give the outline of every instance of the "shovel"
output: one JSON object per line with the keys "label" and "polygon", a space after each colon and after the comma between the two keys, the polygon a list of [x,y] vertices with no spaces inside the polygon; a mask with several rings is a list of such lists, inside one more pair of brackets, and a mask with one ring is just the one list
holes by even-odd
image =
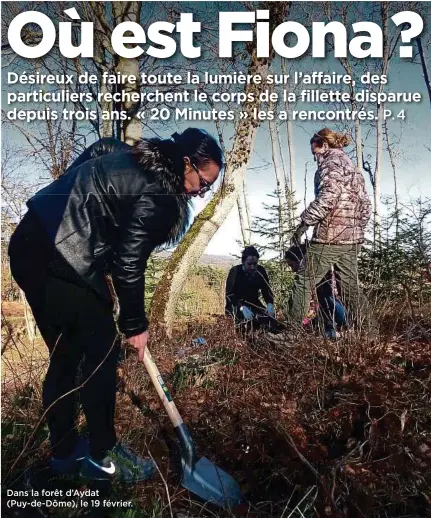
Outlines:
{"label": "shovel", "polygon": [[242,494],[238,483],[227,473],[219,468],[205,457],[196,460],[195,448],[190,434],[179,413],[173,400],[147,347],[144,354],[144,364],[172,423],[179,439],[181,451],[182,479],[182,486],[202,499],[224,508],[229,508],[242,503]]}

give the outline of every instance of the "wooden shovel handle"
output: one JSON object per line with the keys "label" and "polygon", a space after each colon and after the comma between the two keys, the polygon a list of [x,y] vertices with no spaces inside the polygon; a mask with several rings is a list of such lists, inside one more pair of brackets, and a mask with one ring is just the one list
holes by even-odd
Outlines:
{"label": "wooden shovel handle", "polygon": [[174,427],[180,426],[183,422],[180,414],[179,413],[167,387],[164,382],[156,365],[147,346],[146,345],[144,353],[144,364],[155,388],[159,396]]}

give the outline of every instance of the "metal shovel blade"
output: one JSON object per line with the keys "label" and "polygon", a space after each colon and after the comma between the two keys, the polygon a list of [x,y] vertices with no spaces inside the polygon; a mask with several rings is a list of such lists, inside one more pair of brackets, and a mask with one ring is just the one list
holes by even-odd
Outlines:
{"label": "metal shovel blade", "polygon": [[219,468],[205,457],[202,457],[199,461],[195,463],[193,470],[185,468],[183,474],[182,485],[187,489],[206,501],[210,502],[224,508],[229,508],[239,504],[243,501],[241,491],[238,483],[227,473]]}
{"label": "metal shovel blade", "polygon": [[238,483],[228,474],[203,457],[195,463],[196,454],[192,438],[177,409],[156,365],[155,365],[147,346],[144,352],[144,364],[173,425],[180,442],[181,456],[181,462],[183,470],[181,485],[204,500],[225,508],[232,507],[242,502],[242,496]]}

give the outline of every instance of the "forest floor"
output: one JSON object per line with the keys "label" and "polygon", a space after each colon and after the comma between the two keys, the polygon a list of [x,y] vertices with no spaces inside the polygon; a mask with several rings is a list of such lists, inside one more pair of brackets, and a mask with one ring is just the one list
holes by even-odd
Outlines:
{"label": "forest floor", "polygon": [[[168,340],[155,331],[151,340],[151,351],[196,444],[198,456],[205,456],[232,475],[240,484],[246,503],[230,511],[223,511],[196,501],[178,482],[172,428],[143,367],[132,353],[125,354],[120,367],[116,419],[118,436],[140,454],[153,457],[160,471],[154,480],[128,489],[110,488],[110,499],[134,502],[137,511],[82,510],[69,515],[52,508],[34,516],[100,516],[193,518],[199,516],[246,516],[252,518],[319,516],[326,517],[384,517],[391,518],[431,516],[431,407],[430,402],[431,348],[423,329],[406,333],[402,321],[375,345],[351,334],[342,340],[330,342],[315,336],[304,337],[298,343],[270,344],[262,334],[244,339],[235,333],[229,320],[219,316],[216,322],[195,321]],[[29,363],[24,356],[31,350],[21,346],[19,356],[5,349],[3,365],[3,406],[2,419],[3,480],[5,488],[20,488],[31,472],[44,469],[48,453],[47,429],[41,421],[40,382],[44,369],[38,350],[42,356],[43,346],[39,340]],[[12,322],[20,317],[18,309],[4,308],[3,317]],[[11,327],[21,329],[19,337],[12,337],[8,349],[14,341],[23,341],[22,330],[16,323]],[[206,345],[194,346],[193,338],[205,337]],[[33,516],[19,513],[4,509],[4,516]],[[56,480],[54,488],[67,482]],[[81,416],[79,427],[86,425]]]}

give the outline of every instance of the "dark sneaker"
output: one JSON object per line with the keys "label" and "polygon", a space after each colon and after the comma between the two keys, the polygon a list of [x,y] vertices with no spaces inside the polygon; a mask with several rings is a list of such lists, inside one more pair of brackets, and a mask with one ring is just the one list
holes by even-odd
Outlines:
{"label": "dark sneaker", "polygon": [[123,483],[133,483],[147,480],[153,477],[156,471],[156,467],[153,461],[149,459],[142,459],[129,450],[120,443],[118,443],[112,450],[108,451],[106,456],[101,461],[95,461],[89,456],[82,461],[81,470],[81,475],[87,479],[96,480],[116,480]]}
{"label": "dark sneaker", "polygon": [[80,436],[74,449],[72,453],[69,457],[63,459],[61,458],[52,457],[50,461],[51,467],[53,471],[59,474],[67,474],[77,472],[83,459],[89,455],[89,442],[87,438]]}

